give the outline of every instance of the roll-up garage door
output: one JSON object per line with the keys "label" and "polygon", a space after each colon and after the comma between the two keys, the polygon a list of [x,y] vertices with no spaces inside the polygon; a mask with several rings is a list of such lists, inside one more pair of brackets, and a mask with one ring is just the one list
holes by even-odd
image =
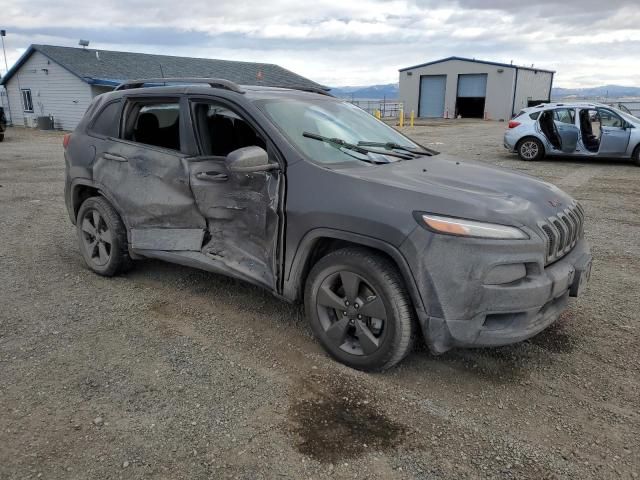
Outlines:
{"label": "roll-up garage door", "polygon": [[483,118],[484,114],[485,102],[487,83],[487,74],[462,74],[458,76],[458,85],[456,106],[457,114],[465,118]]}
{"label": "roll-up garage door", "polygon": [[420,86],[420,93],[419,110],[418,115],[421,117],[444,117],[444,112],[446,85],[446,75],[429,75],[421,77]]}

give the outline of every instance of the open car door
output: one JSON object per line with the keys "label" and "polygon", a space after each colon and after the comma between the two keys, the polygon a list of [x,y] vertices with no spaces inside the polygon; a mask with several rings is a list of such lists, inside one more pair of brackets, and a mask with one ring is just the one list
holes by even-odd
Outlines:
{"label": "open car door", "polygon": [[619,155],[626,152],[629,143],[631,130],[623,119],[612,110],[598,108],[598,116],[600,120],[600,129],[601,131],[600,146],[598,153],[602,155],[610,154],[613,155]]}
{"label": "open car door", "polygon": [[558,133],[561,139],[561,151],[565,153],[573,153],[576,149],[577,143],[579,136],[579,130],[577,126],[557,122],[556,125]]}
{"label": "open car door", "polygon": [[580,134],[580,130],[576,123],[576,118],[575,109],[569,108],[559,108],[553,110],[553,117],[555,126],[560,139],[561,146],[560,150],[565,153],[571,153],[575,151]]}

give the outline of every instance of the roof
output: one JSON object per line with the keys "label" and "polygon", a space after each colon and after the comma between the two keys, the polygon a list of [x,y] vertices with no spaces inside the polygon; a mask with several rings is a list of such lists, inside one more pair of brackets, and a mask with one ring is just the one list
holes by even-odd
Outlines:
{"label": "roof", "polygon": [[479,60],[455,56],[451,56],[446,58],[413,66],[400,69],[400,72],[437,64],[454,60],[491,65],[507,68],[511,68],[523,70],[537,71],[541,72],[552,73],[556,72],[552,70],[548,70],[537,68],[527,67],[510,64],[489,61]]}
{"label": "roof", "polygon": [[151,54],[33,44],[27,50],[2,79],[0,84],[4,85],[36,50],[89,84],[112,86],[116,86],[128,79],[151,77],[210,77],[223,78],[239,84],[250,85],[305,87],[327,90],[329,88],[321,85],[275,64],[183,57]]}
{"label": "roof", "polygon": [[537,105],[531,107],[523,108],[523,110],[556,107],[580,107],[584,108],[591,107],[608,107],[610,106],[602,103],[594,102],[550,102],[546,103],[541,103]]}

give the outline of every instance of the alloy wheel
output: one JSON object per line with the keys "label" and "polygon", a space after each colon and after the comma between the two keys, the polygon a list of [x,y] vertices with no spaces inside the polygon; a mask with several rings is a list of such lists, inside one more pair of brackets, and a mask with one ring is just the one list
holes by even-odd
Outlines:
{"label": "alloy wheel", "polygon": [[535,159],[539,152],[539,147],[537,143],[533,141],[527,141],[522,144],[520,148],[520,152],[523,158],[530,160]]}
{"label": "alloy wheel", "polygon": [[97,266],[102,266],[108,263],[111,256],[112,246],[112,235],[108,225],[98,210],[92,209],[86,212],[82,220],[81,227],[83,244],[89,258]]}
{"label": "alloy wheel", "polygon": [[383,338],[386,332],[387,311],[382,298],[367,280],[353,272],[341,271],[327,276],[322,282],[318,291],[316,302],[316,306],[321,325],[329,341],[342,350],[350,354],[360,356],[374,354],[382,344]]}

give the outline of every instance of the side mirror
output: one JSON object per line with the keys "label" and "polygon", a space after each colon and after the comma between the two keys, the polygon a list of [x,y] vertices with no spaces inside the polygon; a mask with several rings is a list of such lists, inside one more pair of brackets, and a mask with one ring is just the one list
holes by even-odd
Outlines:
{"label": "side mirror", "polygon": [[250,173],[270,171],[279,169],[281,167],[276,163],[269,163],[268,154],[263,148],[255,146],[250,146],[238,149],[231,152],[226,156],[225,163],[229,171],[235,173]]}

